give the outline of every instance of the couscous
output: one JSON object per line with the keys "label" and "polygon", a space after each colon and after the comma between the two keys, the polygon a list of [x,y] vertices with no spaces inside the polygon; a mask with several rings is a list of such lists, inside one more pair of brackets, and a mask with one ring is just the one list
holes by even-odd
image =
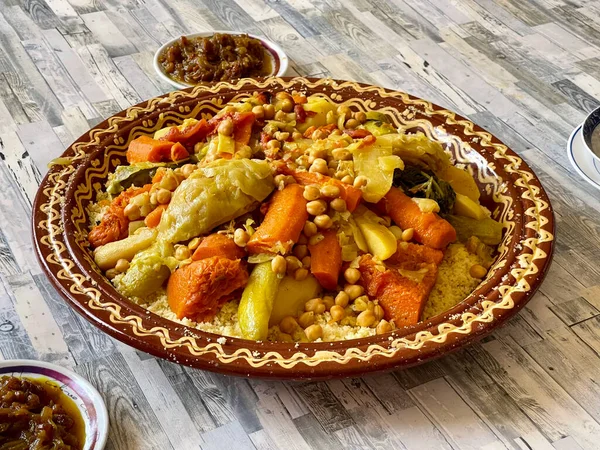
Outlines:
{"label": "couscous", "polygon": [[464,299],[486,275],[502,233],[502,225],[491,219],[489,211],[479,203],[479,190],[470,173],[453,165],[441,145],[422,134],[399,133],[383,113],[356,111],[319,96],[306,97],[296,92],[262,93],[229,105],[209,119],[187,119],[182,125],[163,128],[150,136],[139,136],[129,144],[127,163],[118,167],[89,209],[91,231],[89,237],[96,262],[120,293],[152,312],[179,323],[224,336],[256,340],[303,341],[332,341],[384,334],[443,312]]}

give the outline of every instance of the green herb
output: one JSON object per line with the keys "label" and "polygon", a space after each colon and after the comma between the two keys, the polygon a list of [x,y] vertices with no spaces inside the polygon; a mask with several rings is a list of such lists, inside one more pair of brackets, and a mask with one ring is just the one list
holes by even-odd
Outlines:
{"label": "green herb", "polygon": [[402,188],[406,194],[412,197],[425,198],[434,200],[438,203],[441,213],[446,214],[451,213],[455,201],[456,195],[450,184],[440,179],[431,172],[418,166],[412,165],[407,165],[403,170],[395,169],[394,176],[393,185]]}

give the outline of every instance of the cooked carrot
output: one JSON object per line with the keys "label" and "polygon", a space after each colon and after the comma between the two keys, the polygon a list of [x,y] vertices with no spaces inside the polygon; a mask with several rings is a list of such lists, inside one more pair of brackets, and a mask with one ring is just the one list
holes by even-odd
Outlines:
{"label": "cooked carrot", "polygon": [[310,266],[311,272],[319,282],[325,289],[332,290],[336,288],[342,264],[342,250],[334,230],[328,230],[323,233],[324,238],[316,244],[308,246],[311,260]]}
{"label": "cooked carrot", "polygon": [[187,127],[182,130],[176,127],[171,127],[167,133],[159,138],[162,140],[180,143],[187,148],[192,148],[197,143],[203,141],[212,133],[216,130],[217,123],[211,121],[210,123],[205,119],[201,119],[196,124]]}
{"label": "cooked carrot", "polygon": [[220,257],[212,257],[196,261],[179,268],[172,273],[167,284],[167,299],[171,309],[180,320],[185,317],[198,321],[210,321],[215,315],[223,304],[229,300],[233,292],[246,285],[248,278],[248,273],[243,262],[239,259],[233,260]]}
{"label": "cooked carrot", "polygon": [[286,167],[282,167],[281,171],[289,175],[293,176],[297,183],[303,186],[314,184],[323,185],[328,184],[332,184],[336,186],[340,189],[340,197],[346,201],[348,211],[353,212],[360,203],[362,196],[362,191],[350,185],[328,176],[319,173],[305,172],[297,172],[290,170]]}
{"label": "cooked carrot", "polygon": [[158,205],[153,211],[148,214],[144,220],[145,225],[149,228],[153,228],[157,227],[160,222],[163,213],[167,206],[168,205]]}
{"label": "cooked carrot", "polygon": [[250,139],[253,125],[255,120],[255,116],[252,112],[248,112],[242,113],[237,112],[233,114],[234,136],[234,140],[238,143],[243,145],[247,145]]}
{"label": "cooked carrot", "polygon": [[[404,265],[404,267],[410,270],[418,270],[418,265],[423,262],[434,264],[438,267],[440,265],[444,256],[443,251],[431,248],[427,246],[423,245],[405,242],[399,242],[395,254],[386,260],[386,265]],[[413,267],[417,267],[416,269],[409,269],[407,264],[412,264]]]}
{"label": "cooked carrot", "polygon": [[131,142],[126,153],[127,161],[131,164],[141,162],[163,162],[171,160],[171,149],[174,143],[169,141],[156,140],[148,136],[140,136]]}
{"label": "cooked carrot", "polygon": [[181,143],[178,142],[172,145],[170,152],[170,159],[173,161],[178,161],[186,158],[189,157],[189,153],[187,150]]}
{"label": "cooked carrot", "polygon": [[88,236],[88,240],[94,248],[98,247],[102,245],[122,239],[126,237],[128,232],[128,227],[129,221],[125,215],[124,210],[131,198],[145,192],[149,192],[152,186],[150,183],[140,188],[131,187],[120,194],[111,202],[107,210],[102,216],[101,223],[93,227]]}
{"label": "cooked carrot", "polygon": [[[414,255],[409,258],[414,260],[400,264],[396,267],[386,269],[381,271],[377,264],[370,255],[363,255],[358,263],[361,274],[360,282],[370,297],[377,298],[384,311],[386,320],[394,320],[395,325],[399,327],[413,325],[419,321],[424,307],[437,278],[437,265],[423,261],[419,263]],[[419,281],[403,276],[397,269],[400,268],[406,270],[426,270],[423,278]]]}
{"label": "cooked carrot", "polygon": [[456,240],[456,232],[451,224],[434,213],[426,213],[422,212],[418,205],[414,202],[398,188],[392,187],[383,199],[378,203],[378,207],[391,217],[394,222],[403,229],[414,228],[414,237],[416,241],[433,248],[439,249],[444,248],[450,243]]}
{"label": "cooked carrot", "polygon": [[234,243],[233,239],[223,234],[214,233],[204,238],[203,238],[200,244],[192,255],[192,260],[199,260],[217,256],[223,257],[229,259],[239,259],[245,256],[245,251]]}
{"label": "cooked carrot", "polygon": [[285,253],[289,252],[294,244],[299,238],[308,216],[306,208],[307,201],[303,196],[303,187],[297,184],[290,184],[280,191],[276,192],[273,196],[264,219],[248,242],[246,248],[250,254],[267,253],[275,253],[280,249]]}
{"label": "cooked carrot", "polygon": [[292,95],[293,100],[296,105],[299,105],[307,103],[307,97],[303,95]]}

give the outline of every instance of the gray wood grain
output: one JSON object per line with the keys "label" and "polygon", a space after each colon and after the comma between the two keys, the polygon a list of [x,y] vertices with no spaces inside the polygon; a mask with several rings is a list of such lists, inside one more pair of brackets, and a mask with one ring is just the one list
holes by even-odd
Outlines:
{"label": "gray wood grain", "polygon": [[[350,0],[0,0],[0,287],[0,359],[38,358],[76,369],[101,391],[112,419],[107,449],[359,449],[597,449],[600,438],[600,389],[597,382],[600,365],[600,195],[574,172],[563,148],[570,132],[600,100],[600,0]],[[538,174],[553,203],[559,236],[554,262],[541,289],[517,317],[478,344],[419,367],[356,379],[314,383],[284,383],[232,378],[178,366],[127,347],[99,331],[68,306],[48,282],[37,263],[30,237],[31,204],[48,162],[92,126],[124,108],[173,89],[156,76],[152,64],[154,51],[165,41],[185,33],[218,29],[255,33],[279,43],[291,58],[290,74],[358,80],[406,91],[468,116],[522,155]]]}

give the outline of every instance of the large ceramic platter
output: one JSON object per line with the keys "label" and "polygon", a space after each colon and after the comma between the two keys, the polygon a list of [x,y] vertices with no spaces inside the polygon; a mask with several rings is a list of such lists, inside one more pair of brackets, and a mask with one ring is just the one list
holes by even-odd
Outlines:
{"label": "large ceramic platter", "polygon": [[[181,364],[234,375],[289,379],[325,379],[412,366],[442,355],[484,336],[516,313],[531,297],[541,282],[550,265],[554,236],[553,212],[548,198],[537,177],[522,159],[489,133],[453,112],[403,93],[353,82],[302,78],[272,78],[265,80],[244,79],[232,84],[223,82],[174,92],[131,107],[106,120],[77,140],[52,167],[40,186],[34,205],[33,232],[40,262],[49,278],[68,303],[95,325],[116,338],[138,349]],[[88,221],[86,207],[106,180],[108,173],[125,161],[125,152],[131,139],[169,125],[180,124],[184,119],[218,111],[226,103],[265,90],[293,90],[324,96],[362,111],[381,110],[391,116],[397,128],[408,132],[422,131],[430,138],[442,142],[452,155],[455,162],[467,166],[476,179],[482,194],[482,201],[506,227],[497,258],[486,278],[465,300],[447,312],[410,327],[397,329],[393,333],[361,339],[327,343],[297,344],[246,341],[207,333],[162,318],[132,303],[118,293],[96,267],[87,241]]]}

